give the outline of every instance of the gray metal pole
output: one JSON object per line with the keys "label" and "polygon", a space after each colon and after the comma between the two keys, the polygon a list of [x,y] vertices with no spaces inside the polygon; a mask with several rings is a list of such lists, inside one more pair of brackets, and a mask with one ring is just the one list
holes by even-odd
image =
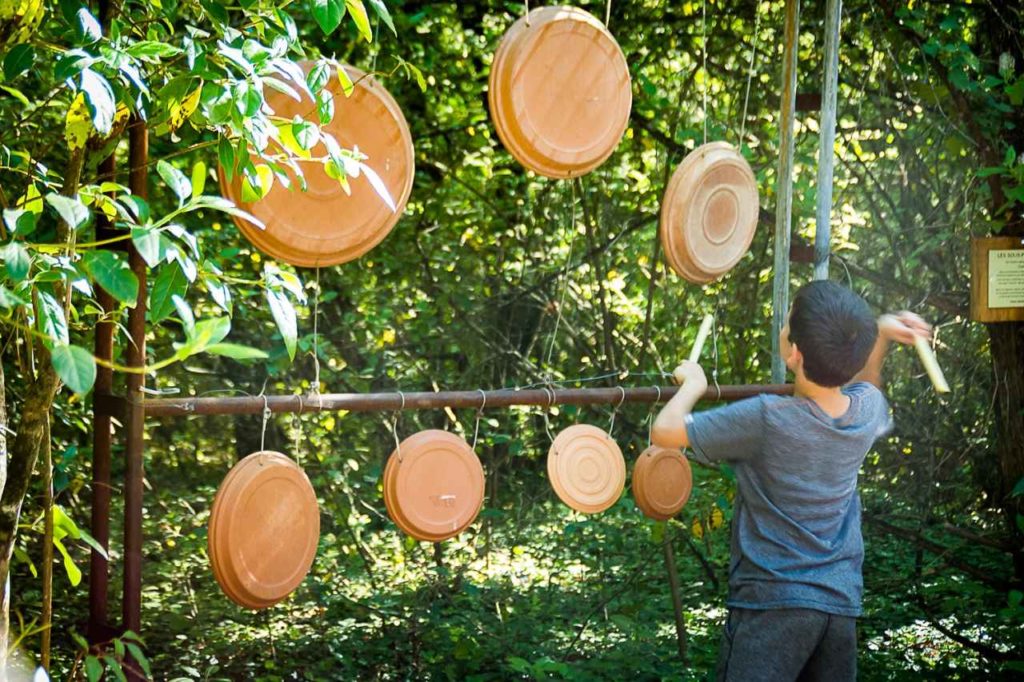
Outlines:
{"label": "gray metal pole", "polygon": [[779,335],[785,323],[789,305],[789,266],[791,235],[791,222],[793,191],[792,177],[795,141],[794,135],[799,15],[799,0],[787,0],[785,7],[785,19],[780,130],[780,153],[777,183],[776,231],[775,236],[772,331],[772,383],[781,383],[785,380],[786,368],[780,353]]}
{"label": "gray metal pole", "polygon": [[824,66],[820,126],[820,141],[817,183],[816,225],[814,251],[814,280],[823,280],[829,278],[830,230],[833,189],[834,151],[837,111],[838,67],[839,41],[841,25],[842,0],[827,0],[825,25],[824,54]]}

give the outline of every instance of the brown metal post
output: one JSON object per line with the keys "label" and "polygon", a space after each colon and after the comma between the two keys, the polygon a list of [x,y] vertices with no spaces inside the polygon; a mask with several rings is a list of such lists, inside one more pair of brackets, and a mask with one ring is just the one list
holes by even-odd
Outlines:
{"label": "brown metal post", "polygon": [[[91,533],[103,550],[109,550],[110,509],[111,497],[111,455],[112,445],[111,418],[97,405],[97,401],[112,393],[113,377],[110,369],[98,365],[94,391],[93,422],[93,444]],[[109,639],[109,627],[107,621],[107,609],[109,576],[107,559],[93,548],[90,559],[89,588],[89,618],[87,632],[89,639],[93,644]],[[97,298],[104,313],[102,321],[97,324],[95,332],[95,356],[101,359],[112,360],[114,325],[107,317],[114,308],[113,298],[102,288],[97,289]],[[112,179],[116,166],[113,154],[99,165],[101,175]],[[97,225],[97,240],[101,241],[112,236],[108,221],[101,216]]]}
{"label": "brown metal post", "polygon": [[[139,633],[141,625],[142,547],[143,489],[144,465],[143,459],[144,413],[142,402],[144,382],[144,374],[129,373],[127,377],[126,400],[126,430],[124,514],[123,628]],[[129,244],[129,264],[139,283],[138,297],[135,306],[129,312],[128,329],[131,341],[127,349],[127,366],[144,367],[146,358],[145,340],[146,330],[147,272],[145,262],[133,246]],[[136,195],[146,199],[147,193],[148,132],[145,120],[135,119],[129,129],[129,188]]]}

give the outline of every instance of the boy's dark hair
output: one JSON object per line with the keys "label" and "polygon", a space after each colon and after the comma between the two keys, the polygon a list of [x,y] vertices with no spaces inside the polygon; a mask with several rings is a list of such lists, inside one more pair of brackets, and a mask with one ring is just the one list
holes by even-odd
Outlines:
{"label": "boy's dark hair", "polygon": [[794,297],[789,322],[789,342],[798,346],[803,356],[804,373],[810,381],[822,386],[834,387],[843,385],[852,379],[864,366],[874,346],[878,334],[877,323],[866,302],[852,291],[832,281],[814,281],[803,286]]}

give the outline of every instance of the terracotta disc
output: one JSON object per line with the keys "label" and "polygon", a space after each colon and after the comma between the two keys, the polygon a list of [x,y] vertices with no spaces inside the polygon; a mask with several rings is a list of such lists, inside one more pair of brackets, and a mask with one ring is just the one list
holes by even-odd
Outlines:
{"label": "terracotta disc", "polygon": [[603,163],[619,144],[628,123],[632,99],[628,66],[620,47],[602,22],[583,10],[572,7],[549,6],[535,9],[517,21],[506,33],[495,54],[489,80],[489,103],[496,130],[506,148],[525,167],[547,177],[562,178],[585,174]]}
{"label": "terracotta disc", "polygon": [[319,510],[314,491],[304,472],[292,461],[280,453],[265,451],[249,455],[233,467],[219,489],[211,513],[208,543],[215,576],[227,595],[241,605],[250,608],[263,608],[274,604],[288,596],[306,576],[314,559],[319,539]]}
{"label": "terracotta disc", "polygon": [[440,430],[426,430],[406,438],[391,456],[385,469],[385,501],[389,514],[398,526],[409,535],[418,539],[437,542],[453,537],[461,532],[474,521],[483,504],[485,482],[483,469],[479,459],[466,441],[454,434]]}
{"label": "terracotta disc", "polygon": [[[300,162],[308,188],[304,192],[295,177],[289,190],[276,178],[269,194],[250,205],[241,201],[241,176],[237,173],[229,184],[222,168],[218,170],[223,194],[264,223],[267,229],[260,229],[247,221],[234,217],[236,225],[259,250],[284,262],[303,267],[331,266],[358,258],[383,240],[401,217],[412,190],[414,174],[414,152],[409,127],[396,101],[376,80],[353,67],[344,66],[355,86],[351,95],[346,98],[336,74],[332,71],[328,87],[334,95],[335,111],[332,121],[324,126],[344,149],[358,148],[367,158],[364,162],[378,174],[396,206],[392,212],[364,175],[348,178],[352,196],[347,195],[337,180],[330,178],[319,161]],[[266,102],[276,116],[291,119],[297,115],[307,120],[318,121],[315,106],[306,94],[298,101],[269,87],[265,92]],[[311,152],[314,158],[323,157],[327,151],[321,141]],[[304,63],[307,72],[313,63]]]}
{"label": "terracotta disc", "polygon": [[689,462],[679,450],[651,446],[644,451],[637,460],[634,467],[632,488],[636,504],[646,516],[658,520],[666,520],[674,516],[685,506],[692,490],[692,475]]}
{"label": "terracotta disc", "polygon": [[668,263],[677,273],[692,282],[705,283],[721,277],[733,267],[747,251],[755,233],[759,210],[759,198],[755,177],[748,163],[738,151],[724,141],[704,144],[689,154],[674,172],[664,196],[659,232]]}
{"label": "terracotta disc", "polygon": [[547,469],[552,486],[559,497],[567,506],[585,513],[595,513],[603,511],[615,503],[623,491],[626,473],[624,459],[620,448],[605,431],[594,426],[581,424],[569,427],[558,434],[554,440],[548,454]]}

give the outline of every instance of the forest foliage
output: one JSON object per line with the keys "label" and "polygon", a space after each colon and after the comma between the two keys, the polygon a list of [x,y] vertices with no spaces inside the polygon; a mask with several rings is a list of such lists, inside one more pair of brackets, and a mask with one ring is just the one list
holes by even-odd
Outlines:
{"label": "forest foliage", "polygon": [[[712,669],[724,610],[733,481],[728,469],[695,468],[694,494],[680,516],[665,524],[644,519],[627,492],[611,511],[588,518],[560,505],[543,474],[548,432],[581,420],[608,427],[611,409],[571,408],[348,414],[151,420],[147,422],[143,630],[91,648],[84,638],[92,443],[93,330],[102,319],[115,323],[115,392],[123,392],[129,344],[125,323],[141,284],[120,247],[130,240],[148,265],[147,387],[164,395],[243,395],[373,391],[658,384],[688,350],[705,313],[717,317],[704,365],[720,384],[769,381],[773,218],[776,203],[783,1],[611,2],[609,25],[628,58],[634,97],[629,127],[616,153],[599,170],[570,183],[526,173],[503,148],[488,118],[486,87],[492,52],[524,4],[486,0],[455,3],[367,0],[174,0],[109,2],[0,1],[0,369],[0,450],[5,464],[0,539],[11,548],[11,645],[35,661],[41,652],[46,489],[52,484],[55,563],[51,670],[54,678],[96,678],[145,663],[157,679],[697,679]],[[1014,407],[1024,369],[1021,324],[993,330],[968,320],[971,237],[1024,233],[1024,59],[1020,2],[844,2],[831,276],[855,288],[879,311],[909,307],[936,323],[938,354],[954,393],[938,398],[911,353],[895,351],[885,370],[897,428],[867,456],[861,479],[867,549],[860,663],[864,679],[1012,679],[1024,670],[1024,443],[1024,413]],[[413,132],[417,170],[409,208],[387,240],[357,262],[318,271],[278,264],[253,249],[231,222],[237,209],[218,194],[218,163],[243,175],[246,197],[260,197],[324,139],[316,125],[275,119],[262,107],[264,88],[308,90],[326,120],[332,104],[319,95],[337,62],[374,71],[400,103]],[[292,598],[267,612],[243,612],[218,591],[206,554],[206,524],[214,491],[231,464],[264,443],[299,460],[315,485],[322,511],[322,539],[312,573]],[[749,254],[721,281],[700,287],[666,272],[655,237],[661,194],[674,166],[706,139],[740,146],[758,178],[763,218]],[[437,547],[405,538],[387,519],[380,491],[380,471],[396,437],[440,427],[478,440],[488,482],[484,511],[468,533]],[[813,241],[824,3],[802,3],[797,111],[794,239]],[[148,198],[129,190],[127,127],[141,119],[150,130]],[[616,413],[616,434],[629,462],[648,444],[648,408],[627,405]],[[663,555],[666,542],[675,549],[686,624],[686,652],[680,652]],[[328,143],[330,172],[359,182],[373,159]],[[113,505],[111,614],[120,613],[120,487]],[[793,288],[811,277],[810,265],[793,263]],[[117,429],[113,480],[124,475]],[[114,299],[109,316],[98,299],[101,287]],[[605,2],[579,3],[603,19]]]}

